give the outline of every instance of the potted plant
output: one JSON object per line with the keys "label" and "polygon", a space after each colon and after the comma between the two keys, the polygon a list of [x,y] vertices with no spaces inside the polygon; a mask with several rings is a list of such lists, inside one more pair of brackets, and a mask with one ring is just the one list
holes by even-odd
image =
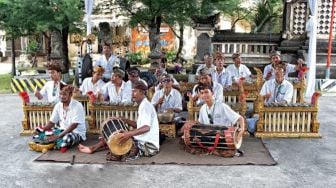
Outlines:
{"label": "potted plant", "polygon": [[135,65],[140,63],[142,59],[142,55],[141,52],[136,52],[134,53],[129,53],[126,55],[131,64]]}

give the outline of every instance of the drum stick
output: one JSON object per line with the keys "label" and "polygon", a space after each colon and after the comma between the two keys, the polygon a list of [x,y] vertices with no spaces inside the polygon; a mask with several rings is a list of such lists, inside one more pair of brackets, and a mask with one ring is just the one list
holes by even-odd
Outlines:
{"label": "drum stick", "polygon": [[69,163],[72,165],[74,165],[75,161],[75,157],[77,156],[73,155],[72,158],[71,162]]}

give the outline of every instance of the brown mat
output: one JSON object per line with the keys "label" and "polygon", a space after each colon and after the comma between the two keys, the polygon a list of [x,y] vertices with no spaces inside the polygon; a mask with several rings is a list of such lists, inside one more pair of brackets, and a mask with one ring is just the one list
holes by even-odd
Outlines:
{"label": "brown mat", "polygon": [[[89,164],[135,164],[139,165],[150,164],[168,164],[191,165],[214,165],[218,166],[233,165],[273,165],[277,164],[272,157],[262,142],[261,139],[245,137],[242,148],[241,148],[244,152],[244,156],[240,157],[226,158],[210,155],[193,155],[184,151],[180,144],[178,143],[178,139],[169,139],[164,142],[161,146],[159,154],[150,158],[144,157],[140,159],[135,161],[121,162],[107,162],[105,156],[106,151],[100,151],[93,154],[88,154],[80,153],[77,148],[73,148],[65,153],[55,150],[48,152],[39,156],[35,161],[44,162],[55,162],[70,163],[74,155],[75,157],[74,163]],[[98,137],[91,137],[83,144],[90,144],[95,143]]]}

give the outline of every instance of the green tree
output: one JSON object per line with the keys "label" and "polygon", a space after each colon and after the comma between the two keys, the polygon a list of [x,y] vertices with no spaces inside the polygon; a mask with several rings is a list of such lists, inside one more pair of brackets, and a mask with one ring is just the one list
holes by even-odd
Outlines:
{"label": "green tree", "polygon": [[0,28],[6,31],[7,38],[8,37],[11,41],[12,50],[11,48],[12,54],[11,58],[12,60],[12,76],[16,76],[15,59],[15,39],[21,36],[27,36],[33,33],[36,29],[35,25],[31,19],[31,15],[26,15],[22,14],[22,10],[24,9],[24,5],[22,4],[22,0],[0,0]]}
{"label": "green tree", "polygon": [[[60,33],[62,46],[63,62],[65,69],[63,73],[67,73],[70,66],[70,62],[68,56],[68,45],[67,41],[69,32],[76,26],[75,24],[80,22],[83,16],[83,2],[78,0],[0,0],[0,17],[1,19],[0,26],[5,29],[7,35],[14,39],[21,36],[27,36],[31,34],[41,32],[48,37],[47,33],[54,32]],[[16,74],[14,70],[13,75]],[[15,60],[13,60],[14,64]]]}
{"label": "green tree", "polygon": [[[256,8],[254,16],[254,21],[255,27],[254,32],[259,32],[264,31],[266,26],[272,24],[273,32],[275,27],[277,30],[281,30],[279,21],[282,13],[283,8],[282,5],[282,0],[258,0],[256,4]],[[276,23],[278,24],[273,24]]]}
{"label": "green tree", "polygon": [[115,0],[114,4],[118,6],[122,11],[123,9],[126,16],[130,17],[130,25],[133,27],[139,24],[149,32],[149,44],[151,52],[156,51],[160,51],[161,47],[160,42],[160,26],[163,21],[169,22],[171,24],[175,23],[174,17],[175,19],[177,14],[181,17],[180,24],[185,17],[182,19],[181,15],[186,15],[187,8],[193,8],[189,5],[195,5],[196,0]]}

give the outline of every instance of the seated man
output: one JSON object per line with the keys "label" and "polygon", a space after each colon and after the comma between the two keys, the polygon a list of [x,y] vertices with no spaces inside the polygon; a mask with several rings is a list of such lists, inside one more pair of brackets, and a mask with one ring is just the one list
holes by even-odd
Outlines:
{"label": "seated man", "polygon": [[163,112],[172,112],[179,113],[182,109],[182,97],[179,91],[173,88],[172,89],[173,81],[173,80],[170,75],[166,74],[162,79],[163,87],[162,89],[155,91],[154,95],[151,102],[154,105],[158,112],[162,113]]}
{"label": "seated man", "polygon": [[39,100],[44,99],[51,103],[55,103],[59,101],[60,97],[59,96],[61,89],[67,84],[61,81],[61,68],[60,64],[56,61],[52,61],[47,65],[48,73],[50,76],[51,80],[46,82],[42,89],[39,92],[36,88],[35,94],[34,92],[35,95]]}
{"label": "seated man", "polygon": [[132,88],[133,83],[135,83],[137,81],[142,81],[144,82],[146,86],[148,86],[146,81],[140,78],[140,70],[136,67],[132,67],[127,70],[128,78],[129,80],[125,83],[128,85]]}
{"label": "seated man", "polygon": [[260,95],[265,98],[265,103],[279,103],[286,104],[291,102],[293,95],[293,85],[288,81],[284,79],[285,77],[285,71],[283,66],[276,66],[275,71],[275,79],[273,79],[269,80],[264,83],[260,92]]}
{"label": "seated man", "polygon": [[[147,100],[146,95],[147,87],[142,81],[138,81],[133,84],[132,97],[135,102],[139,104],[138,113],[138,118],[136,122],[128,119],[119,118],[130,126],[134,128],[133,130],[127,132],[123,132],[121,142],[122,143],[131,138],[136,142],[130,152],[131,154],[127,157],[130,159],[137,159],[142,156],[146,156],[149,157],[157,154],[159,150],[159,125],[156,112],[152,104]],[[106,146],[105,140],[101,139],[98,143],[92,146],[88,146],[80,145],[78,147],[80,152],[87,153],[92,153],[96,151],[100,148]],[[121,157],[116,156],[115,160],[120,160]],[[134,149],[139,152],[133,153]]]}
{"label": "seated man", "polygon": [[246,78],[246,79],[251,77],[251,73],[249,69],[246,65],[242,64],[241,63],[241,59],[240,54],[236,53],[235,52],[232,56],[232,57],[234,64],[229,65],[227,68],[227,70],[230,74],[232,76],[232,80],[236,82],[237,83],[239,82],[240,78]]}
{"label": "seated man", "polygon": [[[155,91],[156,91],[162,88],[164,86],[161,83],[162,78],[167,74],[168,74],[165,68],[163,68],[161,64],[157,62],[154,62],[151,64],[150,71],[154,71],[155,79],[156,77],[157,83],[155,85]],[[180,89],[180,86],[176,79],[171,75],[170,75],[173,80],[173,88],[174,88],[178,90]]]}
{"label": "seated man", "polygon": [[232,84],[232,78],[229,71],[228,70],[224,68],[224,64],[225,60],[224,55],[220,53],[219,52],[216,56],[215,60],[216,70],[211,73],[213,81],[218,83],[222,85],[223,88],[230,88],[230,87]]}
{"label": "seated man", "polygon": [[60,102],[57,103],[53,109],[53,111],[49,121],[46,126],[42,127],[42,130],[49,130],[54,127],[56,123],[59,123],[61,131],[59,135],[53,135],[48,138],[48,142],[53,142],[58,139],[62,139],[61,146],[59,147],[67,148],[71,147],[81,142],[86,140],[85,112],[83,107],[81,103],[73,99],[72,98],[74,87],[70,85],[68,85],[61,89],[60,96]]}
{"label": "seated man", "polygon": [[103,67],[99,66],[96,66],[94,69],[93,76],[88,78],[85,78],[82,84],[79,89],[79,90],[82,94],[86,94],[87,92],[92,91],[96,96],[98,93],[105,84],[105,82],[101,79],[104,72],[105,71]]}
{"label": "seated man", "polygon": [[204,53],[203,61],[204,59],[204,64],[201,65],[197,68],[196,73],[196,80],[199,80],[200,75],[200,71],[205,68],[209,69],[210,73],[211,73],[216,70],[214,69],[216,68],[214,64],[213,63],[213,57],[210,53],[206,53],[205,55]]}
{"label": "seated man", "polygon": [[193,101],[196,101],[196,105],[202,105],[203,103],[202,99],[200,97],[200,89],[199,91],[200,86],[204,85],[208,85],[213,88],[214,93],[213,98],[214,96],[215,101],[222,102],[223,102],[223,88],[219,83],[215,82],[213,82],[211,76],[211,72],[209,69],[205,68],[201,70],[199,76],[199,83],[193,87],[192,96],[189,92],[187,96],[192,97]]}
{"label": "seated man", "polygon": [[[123,81],[123,76],[124,78],[125,74],[123,70],[118,68],[113,70],[113,75],[112,73],[111,81],[107,83],[103,86],[101,90],[101,94],[103,97],[105,101],[109,101],[114,104],[130,104],[132,103],[132,99],[131,92],[132,94],[132,89],[130,85],[127,85],[125,81]],[[97,97],[100,97],[100,93],[99,96]]]}
{"label": "seated man", "polygon": [[274,51],[272,52],[271,53],[271,64],[265,66],[263,74],[264,79],[267,80],[273,79],[275,78],[275,74],[274,74],[276,66],[281,65],[285,66],[284,67],[284,76],[286,80],[288,78],[288,74],[299,70],[301,69],[302,65],[305,62],[301,61],[299,61],[298,60],[297,65],[290,64],[286,62],[282,62],[281,59],[280,55],[281,55],[279,51]]}
{"label": "seated man", "polygon": [[[210,85],[205,85],[200,88],[200,96],[204,102],[200,109],[198,123],[203,124],[209,125],[213,125],[228,126],[226,127],[232,126],[238,123],[240,127],[239,132],[237,139],[239,140],[243,135],[245,127],[244,120],[244,118],[240,115],[231,109],[229,106],[222,102],[216,101],[213,99],[214,94]],[[191,126],[195,124],[197,124],[197,122],[187,122],[183,128],[181,129],[183,130],[188,127],[185,126]]]}

